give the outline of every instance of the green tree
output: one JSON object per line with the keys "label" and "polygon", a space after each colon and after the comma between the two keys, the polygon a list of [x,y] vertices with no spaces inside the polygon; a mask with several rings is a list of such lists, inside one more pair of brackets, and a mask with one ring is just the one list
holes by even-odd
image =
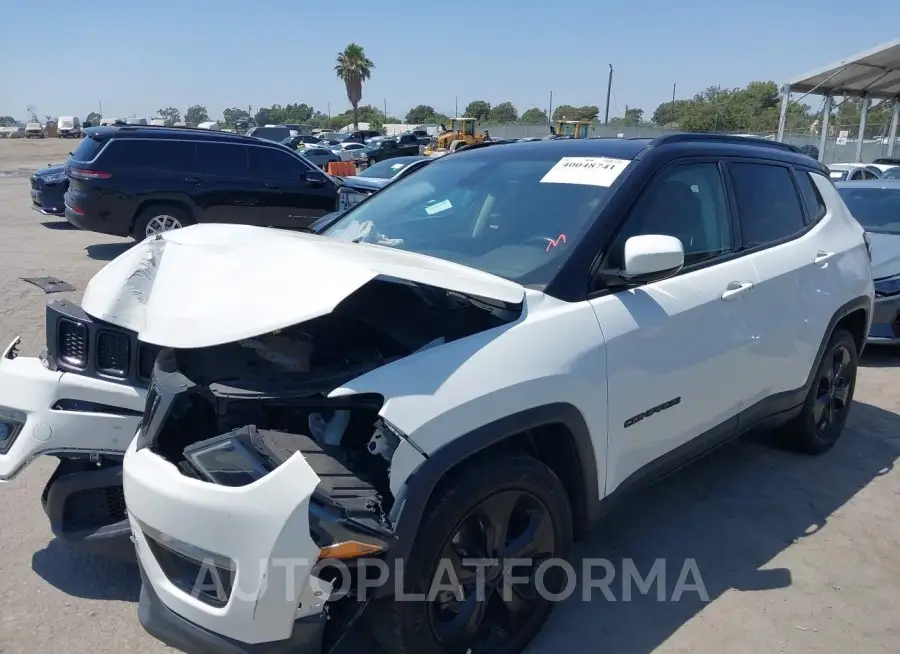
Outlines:
{"label": "green tree", "polygon": [[192,105],[186,110],[184,117],[185,121],[193,125],[197,125],[210,120],[208,112],[206,107],[199,105]]}
{"label": "green tree", "polygon": [[177,108],[169,106],[168,108],[157,110],[157,115],[165,120],[166,125],[170,126],[181,120],[181,116],[180,112]]}
{"label": "green tree", "polygon": [[591,105],[587,105],[579,107],[565,104],[556,107],[553,112],[552,117],[553,121],[570,120],[596,120],[599,113],[599,107]]}
{"label": "green tree", "polygon": [[331,129],[342,129],[348,125],[359,125],[355,122],[357,114],[360,123],[367,123],[370,125],[375,122],[379,122],[382,126],[387,123],[398,123],[402,122],[398,118],[390,116],[385,117],[382,110],[370,105],[365,105],[357,108],[355,113],[352,109],[336,115],[331,118],[328,125]]}
{"label": "green tree", "polygon": [[435,121],[432,120],[436,113],[433,107],[426,105],[418,105],[408,112],[405,118],[405,122],[409,124],[424,124]]}
{"label": "green tree", "polygon": [[479,121],[483,121],[489,118],[492,108],[489,102],[482,100],[475,100],[468,104],[465,109],[465,116],[475,118]]}
{"label": "green tree", "polygon": [[510,102],[504,102],[492,108],[490,112],[490,121],[496,123],[512,123],[517,121],[518,117],[518,112],[515,106]]}
{"label": "green tree", "polygon": [[250,115],[247,110],[234,107],[230,108],[226,108],[223,112],[223,121],[226,126],[233,127],[239,119],[248,119]]}
{"label": "green tree", "polygon": [[677,124],[683,114],[691,101],[681,99],[674,102],[668,101],[659,105],[654,111],[651,117],[651,121],[656,124],[662,126]]}
{"label": "green tree", "polygon": [[17,121],[10,116],[0,116],[0,127],[13,127],[17,125]]}
{"label": "green tree", "polygon": [[362,98],[362,91],[363,83],[371,78],[371,71],[375,67],[372,61],[367,58],[362,47],[352,42],[342,52],[338,53],[334,70],[338,78],[344,82],[348,98],[353,108],[355,129],[358,129],[359,118],[358,105]]}
{"label": "green tree", "polygon": [[521,115],[520,122],[527,124],[531,124],[536,125],[541,124],[545,124],[549,121],[545,110],[535,107],[527,110]]}
{"label": "green tree", "polygon": [[630,107],[625,110],[624,116],[616,120],[616,124],[632,126],[643,123],[643,116],[644,112],[643,109],[632,107]]}
{"label": "green tree", "polygon": [[97,112],[90,112],[86,117],[84,122],[89,122],[94,126],[98,125],[102,118],[102,116]]}

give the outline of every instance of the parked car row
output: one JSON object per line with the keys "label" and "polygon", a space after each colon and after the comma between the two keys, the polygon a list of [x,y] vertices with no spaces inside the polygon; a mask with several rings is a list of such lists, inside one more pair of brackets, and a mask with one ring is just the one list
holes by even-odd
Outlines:
{"label": "parked car row", "polygon": [[[877,307],[873,263],[880,246],[850,213],[827,168],[790,146],[763,140],[677,133],[656,139],[552,140],[528,143],[471,145],[445,157],[411,161],[379,189],[315,221],[306,234],[223,221],[155,234],[109,263],[90,281],[80,306],[55,300],[47,306],[47,353],[42,360],[16,356],[17,340],[0,357],[0,481],[15,477],[36,457],[50,452],[61,459],[41,498],[55,533],[93,549],[138,561],[142,582],[138,617],[150,635],[184,652],[292,651],[320,654],[360,617],[387,652],[522,651],[541,629],[555,604],[536,584],[542,561],[564,559],[608,510],[635,490],[745,431],[765,426],[796,451],[821,455],[840,439],[853,398],[857,367]],[[164,137],[159,129],[122,128],[90,134],[68,165],[67,217],[93,183],[138,182],[120,157],[129,148],[165,151],[151,166],[182,183],[204,186],[218,173],[216,196],[229,192],[251,199],[215,161],[243,168],[276,152],[307,164],[290,172],[310,189],[343,186],[279,144],[227,135]],[[515,580],[494,567],[512,559],[523,560]],[[558,594],[569,580],[546,576],[543,589]],[[451,592],[432,592],[446,586],[447,564],[460,582]],[[203,207],[203,190],[183,194]]]}

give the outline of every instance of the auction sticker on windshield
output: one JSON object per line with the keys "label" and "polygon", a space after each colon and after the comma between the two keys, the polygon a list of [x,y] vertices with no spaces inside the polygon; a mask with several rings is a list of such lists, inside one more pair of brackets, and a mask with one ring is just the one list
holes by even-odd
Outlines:
{"label": "auction sticker on windshield", "polygon": [[452,208],[452,203],[447,199],[428,206],[426,206],[425,210],[428,215],[432,215],[438,213],[448,210]]}
{"label": "auction sticker on windshield", "polygon": [[611,186],[618,177],[631,162],[630,160],[606,157],[564,157],[551,168],[541,180],[541,183],[551,183],[589,185],[607,187]]}

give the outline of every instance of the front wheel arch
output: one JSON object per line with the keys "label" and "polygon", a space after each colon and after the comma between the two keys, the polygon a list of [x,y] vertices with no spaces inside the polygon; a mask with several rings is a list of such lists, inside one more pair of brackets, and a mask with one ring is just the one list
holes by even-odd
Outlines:
{"label": "front wheel arch", "polygon": [[[407,479],[396,499],[390,517],[394,532],[394,541],[389,556],[394,561],[406,559],[429,502],[442,482],[449,479],[463,467],[487,457],[503,456],[511,451],[531,453],[554,470],[566,486],[572,504],[577,538],[582,535],[601,517],[600,494],[597,459],[587,424],[582,414],[575,406],[565,403],[553,403],[525,410],[494,421],[456,438],[431,454]],[[392,584],[383,584],[384,592],[389,592]],[[394,570],[394,563],[390,561],[389,570]]]}

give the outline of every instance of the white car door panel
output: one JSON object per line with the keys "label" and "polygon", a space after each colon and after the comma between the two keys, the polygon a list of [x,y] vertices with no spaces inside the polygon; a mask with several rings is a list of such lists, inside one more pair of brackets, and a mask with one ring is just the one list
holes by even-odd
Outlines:
{"label": "white car door panel", "polygon": [[747,299],[753,295],[757,279],[753,266],[744,258],[729,256],[733,249],[732,222],[720,169],[715,161],[687,161],[671,166],[658,173],[632,208],[604,264],[604,268],[620,267],[619,253],[628,237],[643,234],[668,234],[681,239],[688,268],[675,277],[591,299],[606,340],[609,383],[609,419],[607,493],[611,492],[632,474],[712,429],[733,427],[744,396],[741,364],[751,337],[746,313]]}
{"label": "white car door panel", "polygon": [[745,247],[779,243],[750,253],[746,257],[752,264],[759,279],[758,286],[748,298],[749,314],[754,335],[744,371],[748,383],[744,406],[749,407],[781,393],[795,391],[803,387],[813,366],[826,328],[841,302],[832,297],[830,289],[846,287],[838,278],[843,247],[838,239],[829,238],[830,232],[847,234],[843,229],[834,229],[830,210],[816,219],[818,223],[806,231],[801,199],[790,168],[762,163],[738,162],[729,165]]}
{"label": "white car door panel", "polygon": [[[741,409],[744,388],[741,373],[744,354],[751,340],[746,313],[747,301],[755,285],[753,268],[746,260],[740,258],[634,289],[595,299],[592,303],[606,339],[609,386],[609,420],[607,492],[611,492],[632,473],[705,433],[728,423]],[[749,291],[730,298],[723,298],[731,283],[751,284]]]}

